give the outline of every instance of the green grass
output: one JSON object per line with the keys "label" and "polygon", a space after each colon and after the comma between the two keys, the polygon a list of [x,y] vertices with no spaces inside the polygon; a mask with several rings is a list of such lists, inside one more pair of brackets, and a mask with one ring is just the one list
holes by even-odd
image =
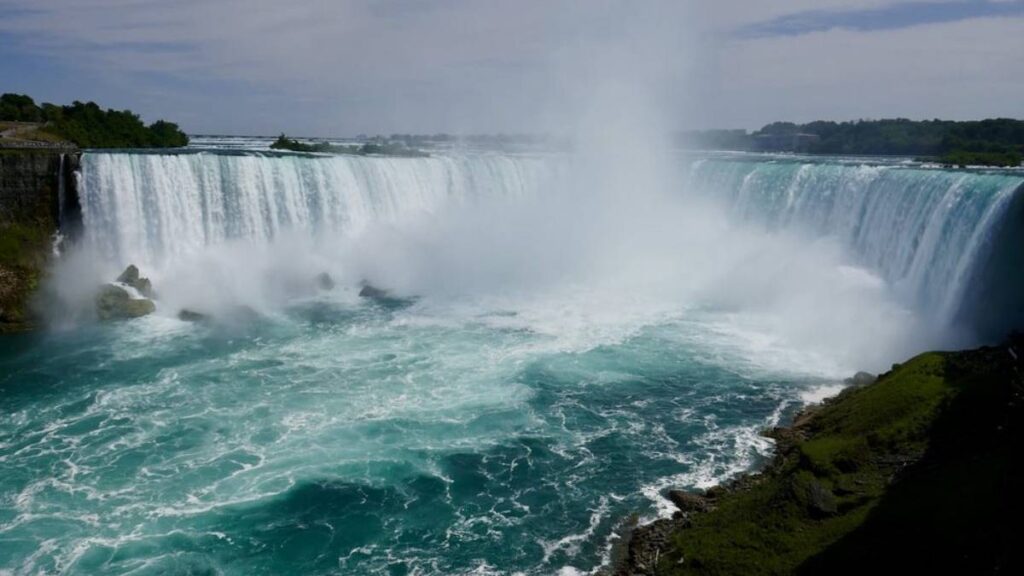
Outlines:
{"label": "green grass", "polygon": [[9,135],[10,139],[56,144],[65,142],[65,139],[58,135],[51,132],[42,123],[24,123],[0,122],[0,131],[14,130]]}
{"label": "green grass", "polygon": [[[871,385],[849,390],[815,410],[798,428],[807,437],[786,448],[765,472],[719,498],[716,510],[694,516],[690,527],[677,532],[658,566],[658,574],[825,574],[856,573],[899,566],[912,571],[923,566],[938,569],[955,565],[969,573],[986,573],[1001,560],[999,542],[1016,533],[1022,498],[997,487],[1021,481],[1023,465],[1018,464],[1021,441],[1019,417],[1010,418],[1002,412],[1024,404],[1006,400],[1021,383],[1007,350],[990,348],[971,352],[923,354],[898,367]],[[997,428],[1004,434],[995,439],[977,436]],[[998,500],[1015,502],[1004,515]],[[986,539],[971,535],[989,526]],[[992,421],[1018,424],[998,427]]]}

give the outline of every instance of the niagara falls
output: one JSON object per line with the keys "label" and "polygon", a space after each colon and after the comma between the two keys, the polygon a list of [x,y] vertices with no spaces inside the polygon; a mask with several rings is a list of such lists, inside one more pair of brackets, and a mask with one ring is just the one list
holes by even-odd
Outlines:
{"label": "niagara falls", "polygon": [[1024,4],[1016,1],[838,3],[631,3],[261,2],[47,4],[0,0],[0,411],[0,575],[511,575],[844,574],[955,570],[965,573],[1013,573],[1024,564],[1017,553],[1024,440],[1024,119],[1024,81],[1006,71],[1021,63]]}

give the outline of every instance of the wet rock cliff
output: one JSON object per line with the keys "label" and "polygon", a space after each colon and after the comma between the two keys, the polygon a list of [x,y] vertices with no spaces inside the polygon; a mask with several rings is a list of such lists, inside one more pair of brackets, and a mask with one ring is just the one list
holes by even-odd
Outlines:
{"label": "wet rock cliff", "polygon": [[48,265],[59,249],[58,240],[61,236],[75,237],[80,220],[80,210],[75,189],[75,174],[80,157],[78,153],[53,150],[0,150],[0,332],[24,329],[32,326],[36,319],[32,298],[44,276]]}

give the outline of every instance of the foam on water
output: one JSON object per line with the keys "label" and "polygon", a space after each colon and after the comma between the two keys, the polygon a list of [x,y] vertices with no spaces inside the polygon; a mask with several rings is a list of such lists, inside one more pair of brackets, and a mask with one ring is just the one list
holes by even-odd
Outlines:
{"label": "foam on water", "polygon": [[[569,564],[588,570],[598,563],[618,521],[643,507],[644,486],[703,465],[725,475],[737,466],[734,455],[747,449],[728,436],[745,427],[743,412],[774,414],[779,404],[773,384],[739,380],[731,372],[691,359],[691,351],[638,326],[620,331],[608,327],[599,336],[536,332],[504,321],[422,303],[395,310],[329,297],[311,300],[241,331],[153,317],[129,324],[51,335],[46,343],[5,360],[0,462],[15,473],[4,480],[5,501],[10,498],[0,529],[14,559],[35,571],[61,570],[73,573],[173,570],[209,566],[231,573],[273,572],[290,565],[320,573],[332,566],[356,573],[384,573],[400,564],[413,573],[470,573],[474,570],[543,574]],[[256,551],[294,538],[313,538],[320,548],[301,555]]]}
{"label": "foam on water", "polygon": [[[71,286],[111,278],[131,261],[152,278],[159,298],[157,314],[130,323],[84,324],[46,334],[4,337],[0,363],[0,571],[27,573],[580,574],[607,565],[624,521],[638,511],[645,520],[670,513],[665,488],[711,486],[769,457],[772,442],[757,434],[861,368],[876,368],[946,338],[953,310],[1021,178],[1004,174],[931,171],[895,166],[708,159],[676,166],[677,187],[623,197],[601,187],[609,168],[583,158],[454,154],[418,159],[211,154],[87,154],[82,162],[83,245],[54,272]],[[356,296],[364,278],[393,290],[395,298],[377,301]],[[183,306],[212,314],[213,321],[193,324],[175,318]],[[326,270],[339,282],[335,290],[319,291],[312,279]]]}

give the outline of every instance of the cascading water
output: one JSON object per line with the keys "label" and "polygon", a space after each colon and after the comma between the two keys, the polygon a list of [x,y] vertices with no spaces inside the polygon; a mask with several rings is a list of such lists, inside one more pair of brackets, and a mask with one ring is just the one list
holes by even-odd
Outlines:
{"label": "cascading water", "polygon": [[[370,223],[391,222],[468,202],[520,197],[539,193],[566,160],[540,157],[489,154],[436,156],[431,158],[390,158],[275,156],[213,153],[168,155],[109,153],[89,153],[83,158],[81,190],[86,243],[119,265],[130,262],[149,266],[229,240],[269,240],[285,232],[357,234]],[[855,256],[856,263],[883,277],[909,307],[923,311],[938,325],[948,325],[959,315],[980,263],[991,256],[992,241],[1024,177],[1011,173],[980,173],[845,162],[731,159],[709,159],[693,161],[678,188],[724,200],[734,215],[772,230],[791,229],[812,237],[833,236]]]}
{"label": "cascading water", "polygon": [[[97,283],[132,261],[155,279],[158,313],[129,323],[86,324],[42,337],[6,336],[0,361],[0,572],[87,574],[579,574],[607,564],[616,535],[633,513],[668,514],[663,488],[708,486],[752,466],[772,448],[758,433],[859,368],[879,368],[944,338],[922,339],[920,327],[953,323],[977,294],[991,294],[1012,251],[993,249],[1015,234],[1021,176],[840,163],[708,158],[683,162],[665,197],[642,193],[659,182],[610,165],[565,157],[443,154],[428,158],[372,158],[210,153],[155,154],[85,153],[79,185],[84,227],[77,254],[68,254],[54,277],[78,286],[98,267]],[[360,299],[357,282],[366,276],[396,289],[397,299]],[[210,321],[193,324],[175,318],[181,305],[211,313]],[[221,321],[220,313],[240,303],[252,306],[242,322]],[[311,280],[324,269],[339,279],[337,288],[318,291]],[[273,299],[245,299],[269,285],[282,287]]]}
{"label": "cascading water", "polygon": [[548,163],[542,159],[488,154],[423,158],[316,157],[283,155],[205,153],[164,155],[156,154],[88,153],[83,157],[81,191],[86,243],[114,260],[156,264],[174,256],[230,240],[269,240],[285,231],[324,232],[357,232],[370,221],[399,221],[403,216],[434,212],[448,205],[480,198],[515,197],[536,189]]}
{"label": "cascading water", "polygon": [[[939,325],[969,319],[958,318],[980,269],[993,254],[994,243],[1014,198],[1024,184],[1024,176],[1016,172],[974,172],[916,168],[897,165],[870,165],[839,162],[777,160],[763,161],[707,159],[695,162],[689,174],[688,187],[727,198],[734,213],[746,220],[760,223],[771,229],[794,228],[816,236],[834,236],[855,255],[859,263],[883,277],[910,306],[927,312]],[[1006,333],[981,335],[1000,339]],[[1007,306],[1021,307],[1011,301]]]}

